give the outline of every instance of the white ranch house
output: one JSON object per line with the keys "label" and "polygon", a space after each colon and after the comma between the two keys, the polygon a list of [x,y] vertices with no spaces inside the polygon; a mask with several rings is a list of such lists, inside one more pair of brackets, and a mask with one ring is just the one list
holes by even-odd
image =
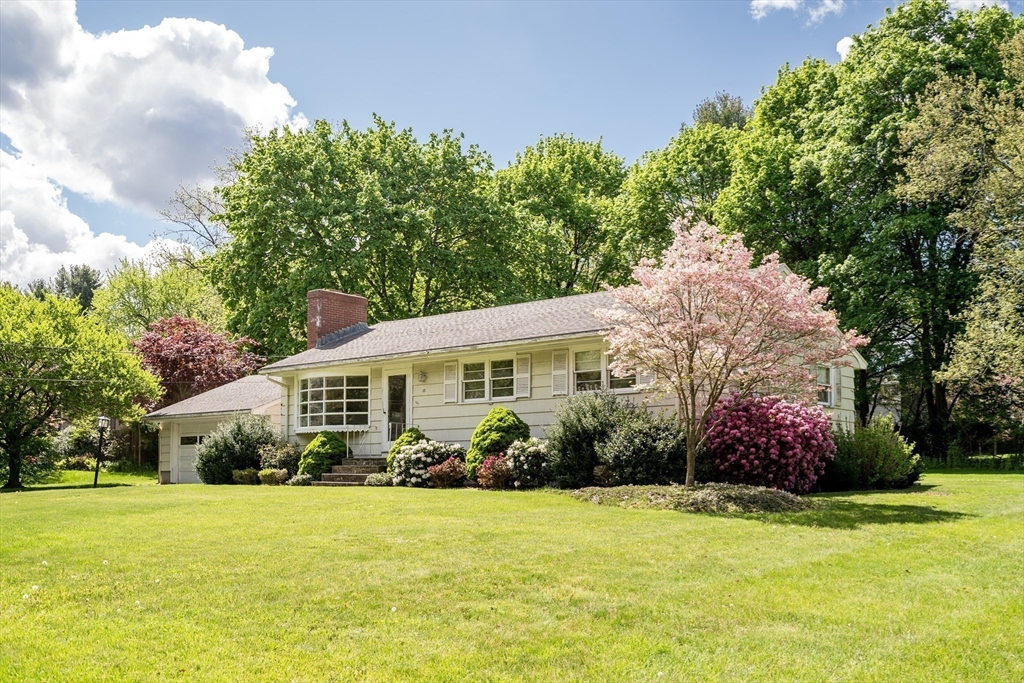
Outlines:
{"label": "white ranch house", "polygon": [[[261,368],[260,374],[279,388],[278,419],[287,440],[306,445],[320,430],[343,432],[356,458],[382,458],[395,438],[413,424],[431,438],[468,445],[474,428],[495,404],[511,408],[530,426],[532,435],[543,438],[560,401],[573,394],[604,388],[638,400],[646,395],[645,377],[611,377],[603,336],[608,326],[595,318],[592,311],[613,306],[611,296],[604,292],[367,325],[365,298],[328,290],[309,292],[307,315],[308,350]],[[218,415],[175,417],[171,406],[149,416],[161,425],[161,480],[196,481],[189,444],[234,409],[226,405]],[[851,429],[855,419],[853,370],[867,367],[862,357],[854,351],[846,366],[819,369],[819,402],[838,426]],[[653,410],[673,410],[674,400],[666,398],[650,403]]]}

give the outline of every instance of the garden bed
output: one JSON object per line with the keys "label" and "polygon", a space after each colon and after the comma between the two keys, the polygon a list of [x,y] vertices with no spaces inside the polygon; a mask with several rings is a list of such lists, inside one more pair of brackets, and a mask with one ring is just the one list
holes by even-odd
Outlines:
{"label": "garden bed", "polygon": [[787,492],[761,487],[713,483],[689,487],[674,485],[623,486],[615,487],[589,487],[570,492],[571,496],[579,500],[601,505],[612,505],[624,508],[670,510],[709,513],[725,513],[790,512],[807,510],[812,507],[811,501]]}

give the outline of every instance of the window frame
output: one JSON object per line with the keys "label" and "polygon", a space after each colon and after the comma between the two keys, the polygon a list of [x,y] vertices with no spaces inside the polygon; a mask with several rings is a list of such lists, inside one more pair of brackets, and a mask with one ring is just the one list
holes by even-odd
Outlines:
{"label": "window frame", "polygon": [[[815,370],[816,390],[816,405],[823,407],[835,407],[836,403],[835,399],[836,395],[836,368],[833,366],[816,366]],[[828,372],[828,384],[822,384],[819,379],[819,373],[822,369]],[[820,400],[820,395],[824,387],[827,387],[828,397],[826,401]]]}
{"label": "window frame", "polygon": [[[459,359],[458,364],[458,393],[459,403],[467,404],[505,402],[514,402],[518,398],[515,393],[516,383],[517,357],[523,354],[513,354],[509,356],[492,356],[473,358],[467,360]],[[480,398],[466,398],[465,380],[465,366],[483,364],[484,368],[483,380],[477,379],[471,381],[475,382],[484,381],[484,396]],[[511,373],[508,377],[500,378],[494,378],[492,364],[496,362],[511,362]],[[495,379],[505,379],[511,382],[509,390],[512,392],[507,396],[494,396],[494,388],[493,383]]]}
{"label": "window frame", "polygon": [[[618,394],[625,394],[641,392],[642,388],[637,385],[638,377],[635,372],[630,376],[633,380],[633,385],[626,387],[611,387],[612,379],[622,380],[628,377],[619,377],[613,378],[609,366],[609,355],[606,348],[600,345],[594,346],[588,345],[586,346],[572,347],[568,348],[569,356],[569,378],[570,391],[569,395],[573,395],[598,391],[607,391]],[[599,351],[601,359],[601,389],[577,390],[576,371],[576,354],[590,351]]]}
{"label": "window frame", "polygon": [[[371,377],[368,370],[331,374],[316,374],[299,377],[296,382],[295,399],[295,433],[306,433],[324,431],[349,432],[371,431],[372,414]],[[323,392],[320,400],[311,402],[320,404],[319,412],[303,412],[303,408],[311,403],[308,397],[303,402],[303,394],[319,390]],[[349,402],[366,402],[366,411],[348,411]],[[349,397],[349,390],[366,390],[365,398]],[[350,378],[365,379],[365,386],[349,386]],[[327,399],[328,390],[343,391],[341,398]],[[335,410],[327,411],[328,403],[340,403],[344,406],[341,412]],[[349,423],[349,417],[365,415],[366,423]],[[328,417],[341,416],[343,424],[327,424]],[[343,380],[341,386],[328,386],[328,380]],[[321,424],[317,425],[311,424],[311,417],[319,417]],[[316,380],[320,380],[320,387],[314,388],[310,385]]]}

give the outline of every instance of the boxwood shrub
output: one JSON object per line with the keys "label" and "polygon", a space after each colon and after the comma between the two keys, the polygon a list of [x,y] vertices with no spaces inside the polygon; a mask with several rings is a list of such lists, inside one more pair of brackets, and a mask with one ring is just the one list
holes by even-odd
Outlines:
{"label": "boxwood shrub", "polygon": [[530,436],[529,426],[524,422],[512,410],[499,406],[491,409],[475,430],[471,438],[470,448],[466,456],[467,476],[474,478],[477,469],[486,457],[504,454],[513,442],[529,440]]}
{"label": "boxwood shrub", "polygon": [[332,466],[340,463],[343,458],[347,457],[349,450],[345,441],[338,433],[327,431],[322,431],[309,443],[303,451],[299,463],[298,474],[310,476],[313,480],[318,480],[326,472],[330,471]]}

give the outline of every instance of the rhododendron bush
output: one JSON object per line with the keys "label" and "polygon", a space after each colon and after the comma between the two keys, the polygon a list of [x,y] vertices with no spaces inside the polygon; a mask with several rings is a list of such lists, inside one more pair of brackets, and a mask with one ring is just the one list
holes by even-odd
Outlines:
{"label": "rhododendron bush", "polygon": [[868,341],[852,332],[841,333],[834,313],[823,308],[828,294],[824,288],[812,289],[809,281],[783,268],[777,254],[766,255],[755,268],[753,255],[738,235],[726,235],[702,221],[692,226],[678,220],[674,225],[675,241],[662,255],[660,263],[646,258],[632,271],[635,284],[610,291],[617,306],[594,315],[613,326],[606,336],[612,360],[608,368],[619,377],[639,373],[654,377],[654,392],[673,396],[677,401],[679,426],[686,438],[687,458],[686,485],[694,484],[696,454],[704,448],[709,432],[728,412],[714,412],[720,399],[733,393],[744,399],[758,392],[768,392],[810,402],[814,400],[815,380],[811,370],[817,365],[843,365],[845,356]]}
{"label": "rhododendron bush", "polygon": [[429,468],[442,463],[452,458],[465,462],[466,453],[465,448],[456,443],[448,443],[437,441],[429,441],[425,439],[415,444],[402,447],[393,459],[390,472],[393,476],[393,482],[395,486],[427,487],[431,479]]}
{"label": "rhododendron bush", "polygon": [[826,463],[834,457],[836,449],[828,416],[819,407],[809,407],[774,396],[739,399],[733,397],[719,403],[712,415],[712,427],[708,430],[706,455],[714,479],[731,483],[770,487],[796,493],[806,493],[825,471]]}

